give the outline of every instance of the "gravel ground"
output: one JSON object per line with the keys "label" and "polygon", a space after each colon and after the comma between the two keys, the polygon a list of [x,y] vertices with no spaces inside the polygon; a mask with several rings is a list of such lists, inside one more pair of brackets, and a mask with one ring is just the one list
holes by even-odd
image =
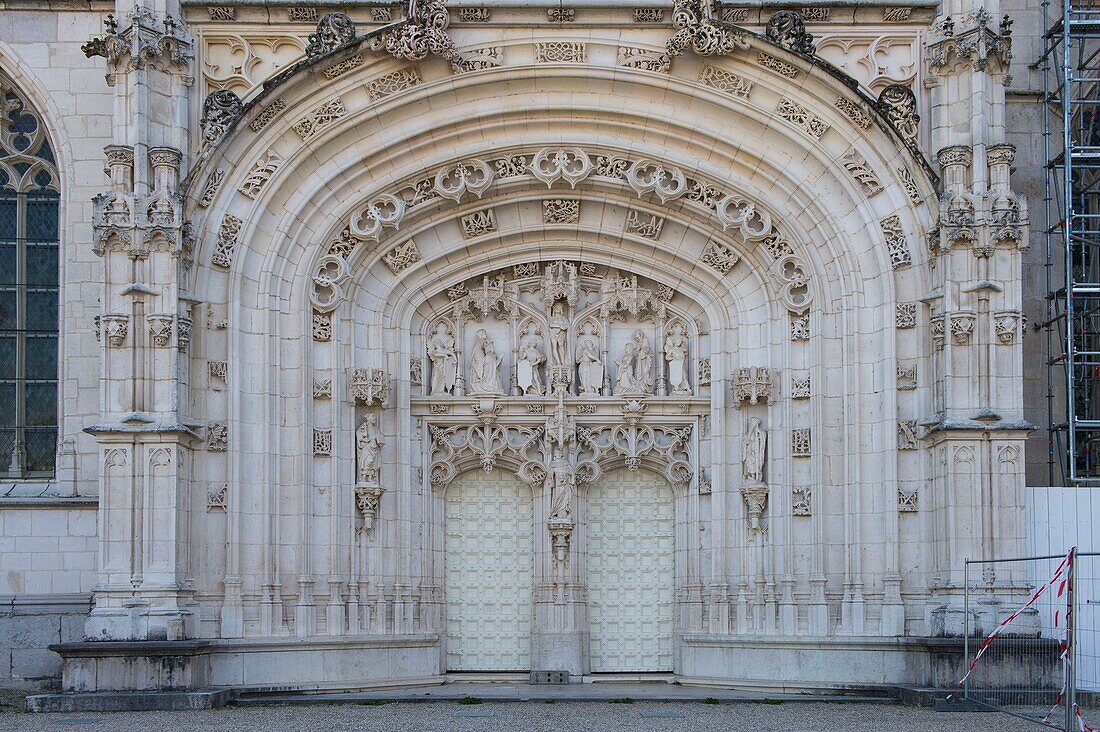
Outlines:
{"label": "gravel ground", "polygon": [[218,710],[189,712],[90,713],[32,715],[16,712],[10,707],[0,707],[0,732],[89,729],[104,732],[153,732],[159,730],[207,732],[221,730],[233,732],[325,732],[338,730],[411,732],[504,730],[521,732],[632,730],[681,732],[690,730],[764,732],[881,732],[885,731],[1006,732],[1041,730],[1037,725],[1002,714],[972,713],[939,713],[926,709],[874,704],[789,703],[777,704],[748,703],[706,704],[701,702],[569,703],[521,702],[470,704],[433,702],[429,703],[391,703],[379,705],[315,705],[232,707]]}

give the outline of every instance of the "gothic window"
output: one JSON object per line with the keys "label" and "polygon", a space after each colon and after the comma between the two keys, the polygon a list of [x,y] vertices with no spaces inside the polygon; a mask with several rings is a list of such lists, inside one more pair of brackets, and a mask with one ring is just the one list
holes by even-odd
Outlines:
{"label": "gothic window", "polygon": [[55,161],[42,119],[7,79],[0,77],[0,475],[16,478],[47,477],[53,475],[58,421],[58,359],[59,185]]}

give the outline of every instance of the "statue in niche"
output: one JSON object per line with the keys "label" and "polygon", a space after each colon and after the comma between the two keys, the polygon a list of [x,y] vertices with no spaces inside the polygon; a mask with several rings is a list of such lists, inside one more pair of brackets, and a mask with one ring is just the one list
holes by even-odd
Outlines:
{"label": "statue in niche", "polygon": [[671,394],[678,396],[690,396],[692,392],[687,376],[687,367],[688,351],[687,338],[682,325],[677,322],[666,336],[664,347],[664,354],[668,369],[668,381]]}
{"label": "statue in niche", "polygon": [[562,366],[567,364],[568,337],[569,321],[564,312],[563,304],[559,302],[553,306],[552,314],[549,320],[549,366]]}
{"label": "statue in niche", "polygon": [[633,334],[633,341],[635,345],[635,376],[636,390],[645,393],[651,393],[654,384],[653,371],[653,351],[646,335],[641,329],[636,329]]}
{"label": "statue in niche", "polygon": [[743,475],[746,482],[753,483],[763,483],[763,478],[767,436],[765,431],[762,427],[758,418],[754,417],[749,420],[749,424],[742,439],[742,453]]}
{"label": "statue in niche", "polygon": [[593,333],[593,327],[591,323],[587,323],[584,328],[584,334],[579,338],[575,351],[575,360],[578,370],[578,378],[580,395],[599,395],[604,375],[604,367],[601,357],[598,343]]}
{"label": "statue in niche", "polygon": [[445,323],[440,323],[437,327],[436,332],[429,341],[428,348],[428,355],[432,365],[431,384],[431,395],[453,395],[455,391],[458,364],[455,339]]}
{"label": "statue in niche", "polygon": [[550,515],[551,520],[566,521],[571,520],[571,510],[573,497],[575,490],[575,476],[564,449],[560,445],[554,448],[550,467],[552,483],[552,503]]}
{"label": "statue in niche", "polygon": [[376,414],[370,412],[360,424],[356,431],[356,450],[357,484],[379,483],[379,460],[382,444],[378,429],[378,418]]}
{"label": "statue in niche", "polygon": [[633,341],[630,341],[625,344],[623,357],[616,362],[617,370],[616,388],[615,391],[616,395],[633,394],[636,390],[635,369],[636,347]]}
{"label": "statue in niche", "polygon": [[503,359],[496,354],[494,346],[485,329],[479,329],[475,335],[475,339],[471,355],[471,367],[470,394],[474,396],[503,396],[499,383],[499,367]]}
{"label": "statue in niche", "polygon": [[517,375],[517,383],[523,395],[543,395],[542,381],[539,372],[539,366],[546,360],[539,347],[539,339],[531,335],[524,340],[519,351],[516,367]]}

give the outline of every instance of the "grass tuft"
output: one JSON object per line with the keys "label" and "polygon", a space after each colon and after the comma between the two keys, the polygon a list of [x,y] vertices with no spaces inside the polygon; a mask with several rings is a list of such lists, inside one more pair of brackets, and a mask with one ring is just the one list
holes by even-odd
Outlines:
{"label": "grass tuft", "polygon": [[459,699],[457,703],[463,705],[478,705],[483,703],[483,699],[476,697],[466,696],[460,699]]}

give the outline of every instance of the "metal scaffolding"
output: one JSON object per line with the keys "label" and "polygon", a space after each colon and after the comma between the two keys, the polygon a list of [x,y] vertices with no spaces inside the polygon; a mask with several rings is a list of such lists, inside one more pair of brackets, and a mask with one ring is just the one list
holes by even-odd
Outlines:
{"label": "metal scaffolding", "polygon": [[1038,325],[1045,331],[1047,358],[1048,463],[1051,486],[1100,482],[1100,0],[1046,0],[1042,3],[1046,31],[1043,54],[1034,66],[1042,69],[1044,98],[1043,135],[1047,170],[1045,196],[1046,276],[1047,294],[1046,319]]}

